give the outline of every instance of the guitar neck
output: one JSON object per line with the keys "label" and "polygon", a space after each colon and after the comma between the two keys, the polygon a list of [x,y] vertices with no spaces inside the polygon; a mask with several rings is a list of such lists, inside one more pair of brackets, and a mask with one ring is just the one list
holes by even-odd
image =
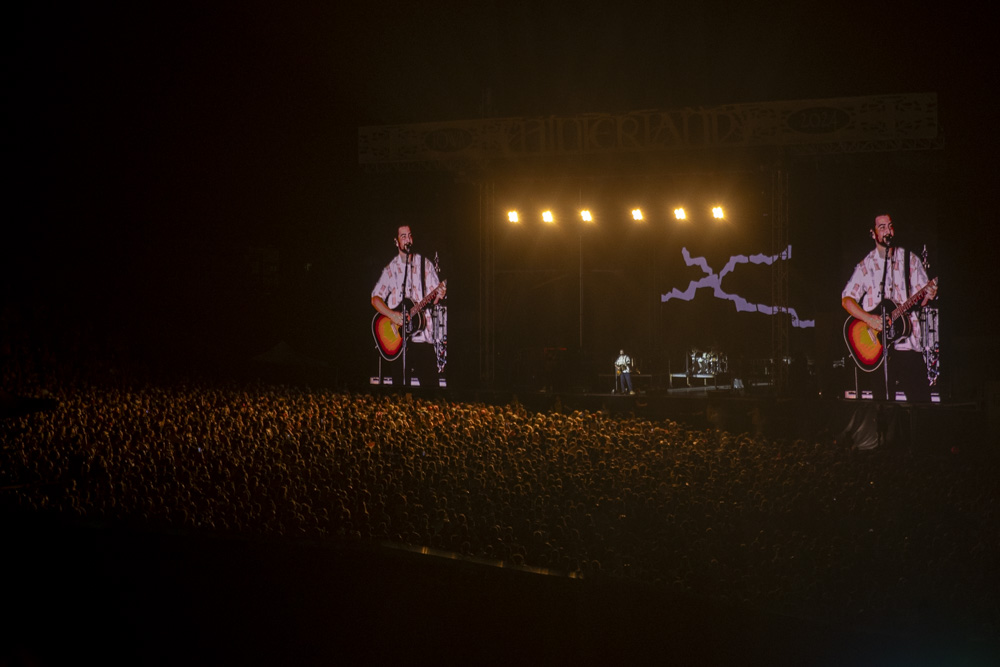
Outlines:
{"label": "guitar neck", "polygon": [[924,297],[932,285],[936,283],[937,279],[936,278],[894,310],[891,315],[891,319],[894,321],[911,308]]}
{"label": "guitar neck", "polygon": [[423,310],[440,291],[447,281],[444,281],[432,290],[418,303],[413,306],[409,311],[409,315],[412,316]]}

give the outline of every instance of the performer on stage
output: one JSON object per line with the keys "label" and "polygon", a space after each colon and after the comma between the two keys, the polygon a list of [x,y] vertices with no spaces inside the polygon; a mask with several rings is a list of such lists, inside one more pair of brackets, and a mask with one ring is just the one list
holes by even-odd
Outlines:
{"label": "performer on stage", "polygon": [[631,376],[632,358],[621,349],[619,355],[615,361],[616,373],[618,377],[616,384],[616,390],[620,390],[623,394],[627,392],[630,396],[635,394],[632,383]]}
{"label": "performer on stage", "polygon": [[[919,256],[895,245],[893,223],[889,215],[884,214],[876,217],[870,231],[875,247],[855,268],[842,293],[842,306],[852,316],[845,324],[845,338],[859,368],[870,372],[861,374],[869,379],[874,399],[885,399],[887,395],[885,383],[886,371],[881,365],[888,362],[889,400],[894,400],[896,390],[904,392],[909,401],[930,401],[930,391],[922,351],[920,329],[916,310],[937,296],[937,280],[929,281]],[[882,304],[886,306],[887,315],[892,320],[886,330],[897,338],[888,341],[888,354],[881,343],[883,326]],[[890,266],[886,272],[886,257]],[[908,304],[909,308],[899,308]]]}
{"label": "performer on stage", "polygon": [[[373,332],[383,357],[391,359],[389,373],[395,385],[409,383],[410,378],[417,377],[421,387],[437,388],[438,384],[438,371],[435,351],[429,325],[430,319],[429,306],[438,304],[446,294],[446,284],[440,281],[434,264],[413,249],[414,239],[410,226],[403,224],[398,227],[394,243],[398,252],[384,269],[372,292],[371,302],[378,314],[373,322]],[[405,374],[401,363],[404,356],[406,360]]]}

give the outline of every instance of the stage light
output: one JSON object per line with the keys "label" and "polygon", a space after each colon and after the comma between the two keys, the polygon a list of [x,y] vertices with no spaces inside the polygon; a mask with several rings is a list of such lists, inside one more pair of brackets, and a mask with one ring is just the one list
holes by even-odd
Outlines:
{"label": "stage light", "polygon": [[509,222],[514,223],[518,223],[519,219],[517,211],[509,211],[507,215]]}
{"label": "stage light", "polygon": [[547,210],[542,213],[542,219],[547,223],[554,223],[554,217],[551,211]]}
{"label": "stage light", "polygon": [[724,214],[722,206],[716,206],[711,209],[714,219],[724,219]]}
{"label": "stage light", "polygon": [[580,214],[583,221],[588,222],[593,222],[593,218],[589,210],[582,210]]}
{"label": "stage light", "polygon": [[674,209],[674,213],[675,219],[680,220],[686,220],[686,212],[682,207]]}
{"label": "stage light", "polygon": [[632,210],[631,215],[632,213],[632,218],[636,221],[643,221],[643,215],[641,209],[637,208]]}

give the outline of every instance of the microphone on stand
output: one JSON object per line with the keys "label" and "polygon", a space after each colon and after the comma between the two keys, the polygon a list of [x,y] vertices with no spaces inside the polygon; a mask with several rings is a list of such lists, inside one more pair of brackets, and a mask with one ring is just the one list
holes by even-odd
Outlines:
{"label": "microphone on stand", "polygon": [[893,237],[891,234],[884,237],[883,238],[883,244],[887,247],[891,247],[893,243]]}

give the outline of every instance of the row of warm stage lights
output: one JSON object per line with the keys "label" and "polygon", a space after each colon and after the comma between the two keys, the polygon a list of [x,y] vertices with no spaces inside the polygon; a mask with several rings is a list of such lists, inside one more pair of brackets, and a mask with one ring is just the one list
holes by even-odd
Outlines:
{"label": "row of warm stage lights", "polygon": [[[725,219],[724,209],[720,206],[714,206],[712,209],[712,217],[717,220],[721,220]],[[688,215],[684,208],[676,208],[673,212],[676,220],[688,220]],[[636,208],[631,211],[631,218],[637,222],[645,220],[644,215],[640,208]],[[547,223],[555,223],[555,217],[551,210],[545,210],[541,215],[543,221]],[[520,215],[515,209],[507,212],[508,221],[512,223],[516,223],[520,222]],[[594,218],[589,210],[585,209],[579,212],[580,218],[585,222],[593,222]]]}

